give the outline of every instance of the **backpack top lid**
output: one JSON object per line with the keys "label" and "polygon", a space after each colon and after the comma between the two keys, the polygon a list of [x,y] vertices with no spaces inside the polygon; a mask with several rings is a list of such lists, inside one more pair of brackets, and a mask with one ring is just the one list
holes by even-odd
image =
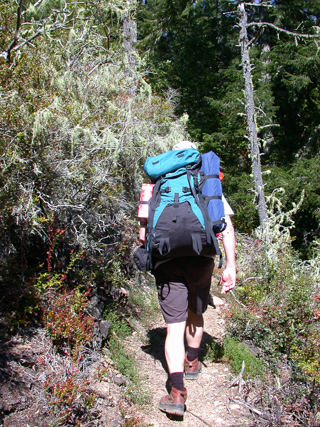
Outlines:
{"label": "backpack top lid", "polygon": [[160,177],[168,173],[173,172],[180,168],[190,165],[196,164],[200,158],[200,154],[194,147],[189,149],[175,150],[168,151],[157,156],[147,158],[144,165],[144,169],[147,174],[152,180],[156,180]]}

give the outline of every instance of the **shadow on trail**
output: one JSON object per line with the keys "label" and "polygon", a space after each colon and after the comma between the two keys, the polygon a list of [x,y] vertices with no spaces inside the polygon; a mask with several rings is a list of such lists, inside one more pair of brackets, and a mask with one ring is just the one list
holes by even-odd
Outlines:
{"label": "shadow on trail", "polygon": [[[167,375],[167,379],[165,384],[168,394],[171,390],[171,386],[168,371],[168,367],[166,362],[164,348],[166,336],[166,327],[159,327],[154,329],[150,329],[147,334],[149,343],[140,347],[144,352],[160,362],[163,368]],[[218,353],[222,351],[223,354],[223,350],[215,338],[214,338],[208,333],[204,332],[201,345],[200,353],[199,357],[205,367],[207,365],[203,359],[209,356],[210,357],[216,358],[213,354],[217,355],[217,350],[218,348]],[[181,422],[184,420],[184,416],[165,414],[168,419],[172,421]],[[187,349],[186,341],[185,343],[185,348]]]}
{"label": "shadow on trail", "polygon": [[[168,375],[168,369],[165,357],[164,349],[166,334],[166,327],[150,329],[147,334],[149,341],[148,345],[141,346],[141,349],[147,354],[151,355],[154,359],[159,360],[162,365],[164,370]],[[223,349],[216,341],[212,336],[205,332],[204,332],[201,345],[200,354],[200,361],[209,353],[219,353],[223,354]],[[185,349],[187,346],[185,342]],[[201,362],[205,365],[203,361]]]}
{"label": "shadow on trail", "polygon": [[165,358],[164,347],[166,335],[166,328],[156,328],[148,331],[147,336],[150,342],[146,345],[140,347],[147,354],[151,355],[155,359],[160,361],[162,365],[164,370],[168,373],[168,369],[167,364]]}

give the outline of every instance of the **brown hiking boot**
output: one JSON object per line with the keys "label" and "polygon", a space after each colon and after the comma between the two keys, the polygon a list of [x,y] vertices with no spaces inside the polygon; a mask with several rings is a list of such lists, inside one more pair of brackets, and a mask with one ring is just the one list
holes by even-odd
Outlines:
{"label": "brown hiking boot", "polygon": [[176,388],[172,387],[170,394],[162,397],[160,400],[159,404],[159,408],[160,410],[169,414],[183,416],[185,409],[185,404],[187,397],[187,391],[185,387],[183,391],[177,390]]}
{"label": "brown hiking boot", "polygon": [[188,359],[186,354],[184,368],[185,375],[185,379],[194,380],[196,380],[198,377],[200,370],[201,372],[202,367],[200,362],[198,358],[191,362]]}

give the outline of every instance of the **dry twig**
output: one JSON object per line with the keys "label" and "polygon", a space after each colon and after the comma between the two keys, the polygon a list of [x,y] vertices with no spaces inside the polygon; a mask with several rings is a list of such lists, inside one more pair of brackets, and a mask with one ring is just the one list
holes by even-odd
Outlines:
{"label": "dry twig", "polygon": [[192,412],[188,410],[187,411],[187,412],[194,416],[196,418],[204,424],[209,427],[212,427],[212,425],[207,422],[197,415]]}
{"label": "dry twig", "polygon": [[228,389],[235,385],[236,384],[238,384],[238,389],[240,394],[241,393],[242,385],[244,382],[243,378],[243,374],[245,367],[245,363],[243,360],[242,364],[242,368],[239,374],[232,382],[228,387]]}
{"label": "dry twig", "polygon": [[246,407],[252,412],[264,419],[269,421],[270,419],[270,415],[263,412],[259,410],[252,405],[244,401],[235,399],[231,399],[229,400],[233,402],[242,405]]}

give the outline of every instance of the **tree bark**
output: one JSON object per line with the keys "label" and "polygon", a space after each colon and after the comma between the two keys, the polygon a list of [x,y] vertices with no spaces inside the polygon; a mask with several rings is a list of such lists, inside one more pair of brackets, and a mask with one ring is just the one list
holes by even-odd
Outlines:
{"label": "tree bark", "polygon": [[221,0],[216,0],[217,18],[217,32],[218,36],[217,38],[218,46],[221,47],[223,39],[222,32],[222,11]]}
{"label": "tree bark", "polygon": [[136,21],[129,17],[125,17],[123,23],[124,43],[124,47],[127,57],[129,71],[135,71],[136,67],[136,60],[134,56],[135,48],[135,44],[137,41],[137,25]]}
{"label": "tree bark", "polygon": [[240,19],[240,34],[241,56],[243,70],[243,74],[245,82],[246,111],[248,126],[252,167],[254,182],[257,200],[260,226],[263,227],[265,222],[268,219],[261,168],[260,149],[258,141],[256,120],[255,119],[255,108],[250,60],[247,29],[247,14],[245,10],[245,4],[241,3],[238,7],[238,11]]}
{"label": "tree bark", "polygon": [[[271,78],[270,74],[267,70],[270,63],[269,54],[271,50],[270,43],[270,27],[266,27],[262,29],[261,37],[261,55],[262,67],[263,65],[261,80],[262,78],[262,83],[266,84],[266,88],[271,84]],[[265,153],[269,153],[270,147],[274,140],[272,129],[273,121],[271,117],[270,118],[270,113],[267,109],[266,105],[262,102],[261,108],[270,122],[265,124],[270,125],[270,126],[262,132],[262,138],[263,144],[262,148]],[[263,4],[260,8],[260,21],[263,22],[265,21],[266,13],[266,8]],[[268,93],[271,98],[270,89],[266,89]]]}

